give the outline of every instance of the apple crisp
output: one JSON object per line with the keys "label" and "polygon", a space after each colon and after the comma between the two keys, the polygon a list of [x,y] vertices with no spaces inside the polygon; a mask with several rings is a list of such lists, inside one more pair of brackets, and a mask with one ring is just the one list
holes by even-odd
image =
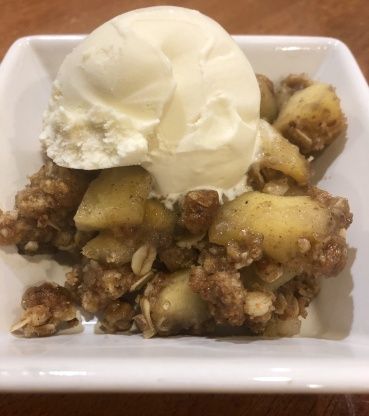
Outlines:
{"label": "apple crisp", "polygon": [[78,311],[91,318],[95,316],[104,332],[142,332],[145,337],[185,334],[216,334],[218,330],[231,332],[237,329],[247,335],[292,336],[299,332],[302,319],[306,318],[309,304],[318,295],[320,278],[337,276],[346,265],[347,251],[345,231],[353,221],[347,199],[333,196],[311,184],[311,155],[315,156],[346,130],[346,121],[336,94],[331,86],[315,82],[303,75],[289,75],[276,87],[267,77],[261,75],[257,77],[261,89],[260,154],[247,173],[250,190],[232,200],[220,200],[217,191],[206,189],[189,190],[170,210],[161,200],[150,198],[152,178],[141,166],[122,167],[90,172],[63,168],[46,159],[43,167],[31,177],[28,185],[16,195],[14,210],[0,213],[0,245],[17,245],[20,254],[37,255],[43,253],[54,255],[61,251],[67,253],[75,264],[67,274],[64,287],[48,282],[27,289],[22,299],[23,314],[11,330],[25,337],[46,336],[78,324]]}

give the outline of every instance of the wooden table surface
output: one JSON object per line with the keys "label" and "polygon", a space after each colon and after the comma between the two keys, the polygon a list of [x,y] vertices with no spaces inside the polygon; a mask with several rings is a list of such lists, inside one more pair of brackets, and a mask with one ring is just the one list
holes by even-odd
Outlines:
{"label": "wooden table surface", "polygon": [[[344,41],[354,53],[367,79],[369,79],[369,36],[367,30],[369,19],[369,0],[197,0],[177,1],[109,0],[0,0],[0,59],[14,40],[19,37],[32,34],[71,33],[86,33],[110,18],[131,9],[158,4],[171,4],[198,9],[215,19],[232,34],[271,34],[314,35],[335,37]],[[30,394],[14,395],[5,394],[0,396],[0,416],[25,415],[29,416],[48,415],[142,415],[146,414],[159,415],[247,415],[369,415],[369,396],[335,395],[308,396],[304,395],[271,395],[267,396],[255,395],[135,395],[62,395]]]}

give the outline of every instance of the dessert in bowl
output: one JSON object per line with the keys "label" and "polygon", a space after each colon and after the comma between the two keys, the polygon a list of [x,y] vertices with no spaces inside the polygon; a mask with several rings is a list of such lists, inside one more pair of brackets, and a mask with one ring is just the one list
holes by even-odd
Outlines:
{"label": "dessert in bowl", "polygon": [[264,75],[256,75],[243,52],[223,29],[210,19],[196,12],[180,8],[161,7],[138,10],[118,17],[100,27],[75,48],[62,64],[55,80],[40,139],[45,156],[45,165],[30,178],[29,186],[17,193],[14,210],[2,213],[0,220],[1,245],[16,244],[20,253],[29,255],[66,253],[73,264],[63,285],[47,282],[28,288],[22,298],[23,314],[12,327],[13,332],[29,337],[52,335],[63,329],[78,325],[78,311],[90,319],[95,315],[102,330],[108,332],[141,331],[145,337],[185,334],[207,335],[222,332],[275,337],[296,335],[310,303],[318,293],[320,278],[338,275],[345,265],[347,256],[345,232],[352,220],[347,200],[330,194],[311,185],[310,161],[345,132],[346,121],[334,88],[301,74],[288,74],[275,85]]}

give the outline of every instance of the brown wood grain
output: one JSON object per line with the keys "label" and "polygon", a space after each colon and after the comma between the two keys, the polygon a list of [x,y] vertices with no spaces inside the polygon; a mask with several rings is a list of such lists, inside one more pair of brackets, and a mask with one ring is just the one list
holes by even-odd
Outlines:
{"label": "brown wood grain", "polygon": [[62,394],[52,395],[38,394],[32,395],[28,394],[16,395],[0,395],[0,416],[67,416],[123,416],[151,415],[156,416],[286,416],[367,416],[369,412],[369,401],[367,396],[335,395],[225,395],[214,395],[166,394],[154,395],[132,394],[127,395],[99,394],[89,395],[75,394]]}
{"label": "brown wood grain", "polygon": [[[0,60],[13,41],[19,37],[33,34],[58,33],[86,33],[113,16],[134,8],[169,3],[198,9],[220,22],[232,34],[280,34],[329,36],[341,39],[350,47],[357,59],[367,79],[369,79],[369,37],[368,33],[369,13],[369,0],[186,0],[182,1],[106,0],[0,0]],[[8,395],[0,395],[0,416],[83,415],[140,415],[151,414],[156,416],[209,415],[284,415],[323,415],[328,416],[355,415],[360,416],[369,414],[369,396],[333,395],[319,395],[315,396],[299,395],[294,396],[288,395],[169,395],[165,394],[157,395],[54,395],[38,394]]]}

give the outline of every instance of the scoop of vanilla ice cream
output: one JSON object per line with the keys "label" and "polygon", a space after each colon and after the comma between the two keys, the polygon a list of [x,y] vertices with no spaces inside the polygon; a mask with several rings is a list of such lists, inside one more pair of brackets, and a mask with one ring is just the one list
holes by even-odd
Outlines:
{"label": "scoop of vanilla ice cream", "polygon": [[173,198],[191,189],[212,188],[231,196],[244,190],[246,184],[245,174],[254,157],[259,116],[260,94],[255,75],[245,55],[225,30],[213,20],[196,11],[177,7],[164,6],[140,9],[118,16],[96,29],[69,54],[61,66],[54,84],[48,110],[45,114],[41,139],[45,144],[48,156],[61,166],[83,169],[99,169],[140,164],[154,176],[154,191],[156,195]]}

